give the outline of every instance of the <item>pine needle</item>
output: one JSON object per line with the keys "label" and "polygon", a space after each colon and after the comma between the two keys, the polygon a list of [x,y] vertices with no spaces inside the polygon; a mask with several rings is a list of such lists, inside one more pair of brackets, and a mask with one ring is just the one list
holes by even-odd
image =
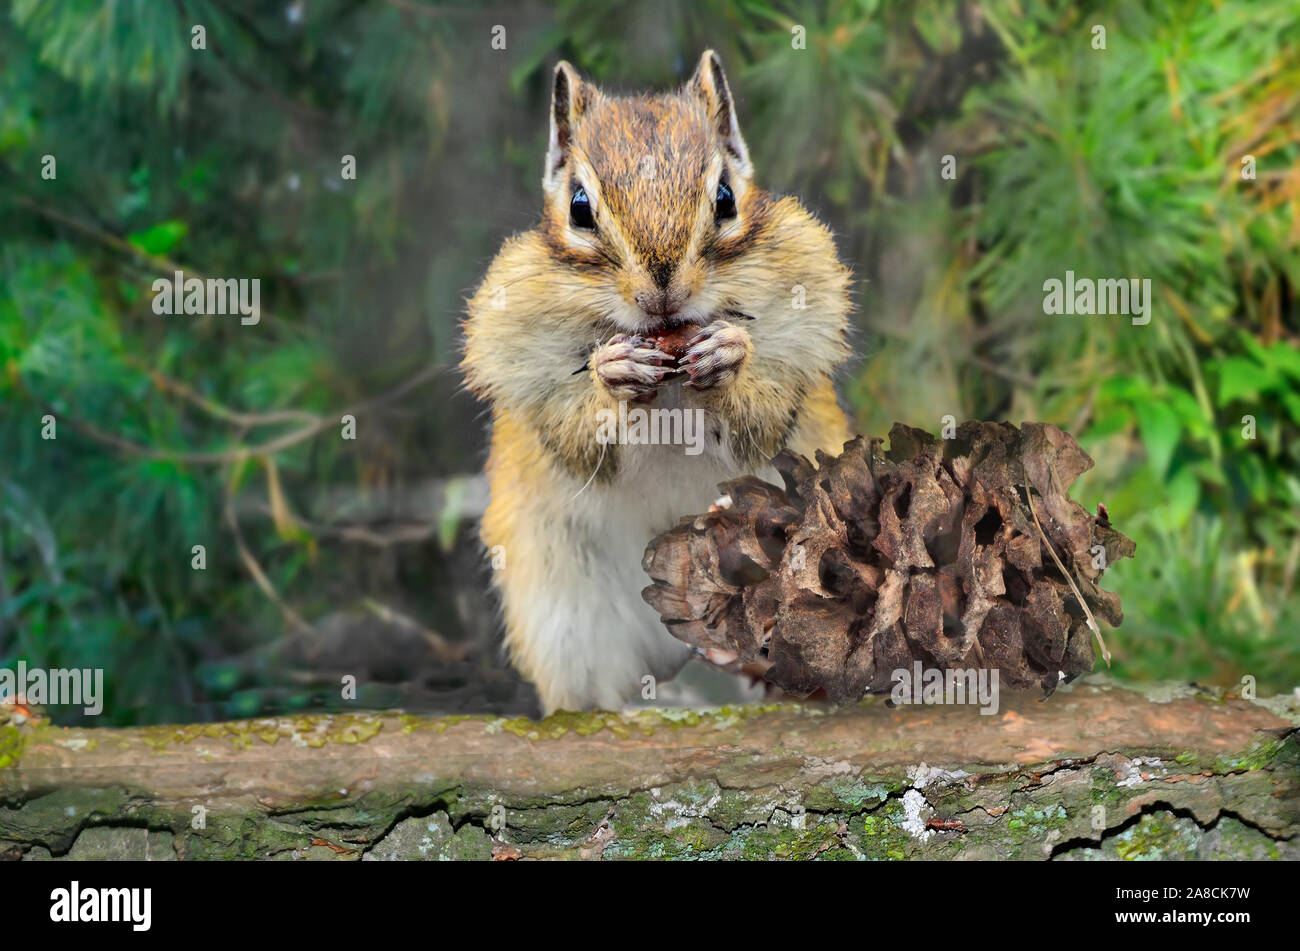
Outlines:
{"label": "pine needle", "polygon": [[1072,590],[1084,612],[1087,625],[1095,636],[1103,658],[1109,668],[1111,662],[1111,654],[1103,638],[1099,627],[1090,609],[1076,584],[1055,551],[1037,516],[1032,499],[1032,489],[1026,484],[1025,489],[1028,506],[1036,526],[1053,560]]}

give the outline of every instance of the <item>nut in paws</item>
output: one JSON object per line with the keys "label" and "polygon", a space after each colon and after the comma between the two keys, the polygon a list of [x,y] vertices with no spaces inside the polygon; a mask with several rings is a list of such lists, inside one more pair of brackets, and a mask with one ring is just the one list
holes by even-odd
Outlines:
{"label": "nut in paws", "polygon": [[672,357],[656,348],[653,342],[639,336],[618,333],[592,354],[591,362],[597,379],[616,400],[631,402],[643,402],[651,399],[664,378],[674,372]]}

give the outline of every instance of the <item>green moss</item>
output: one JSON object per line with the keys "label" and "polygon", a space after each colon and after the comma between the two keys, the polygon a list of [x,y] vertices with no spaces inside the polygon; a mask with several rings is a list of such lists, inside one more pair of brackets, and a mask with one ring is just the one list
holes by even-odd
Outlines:
{"label": "green moss", "polygon": [[426,818],[409,818],[399,823],[373,846],[369,855],[376,860],[405,860],[478,861],[491,859],[492,838],[481,828],[466,824],[457,830],[453,828],[446,813],[439,812]]}
{"label": "green moss", "polygon": [[718,789],[714,798],[706,807],[710,820],[724,828],[735,828],[745,825],[766,822],[775,814],[792,815],[797,802],[789,795],[779,795],[774,792],[765,793],[746,789],[728,789]]}
{"label": "green moss", "polygon": [[1276,861],[1282,858],[1279,844],[1260,831],[1249,827],[1231,816],[1221,816],[1215,824],[1213,831],[1205,835],[1197,848],[1196,858],[1207,860],[1223,860]]}
{"label": "green moss", "polygon": [[[852,814],[877,805],[887,800],[892,790],[891,786],[881,782],[868,783],[857,777],[844,775],[835,777],[807,791],[803,802],[808,809],[823,812],[841,811]],[[894,789],[902,788],[901,784],[895,784]]]}
{"label": "green moss", "polygon": [[734,831],[719,855],[710,857],[731,857],[754,860],[769,860],[773,859],[802,860],[825,857],[831,852],[844,853],[842,857],[851,857],[851,853],[841,845],[838,837],[839,817],[806,815],[801,827],[791,822],[779,822],[758,826],[746,826]]}
{"label": "green moss", "polygon": [[636,792],[621,802],[610,819],[611,839],[603,854],[607,858],[653,858],[682,860],[849,858],[853,855],[841,844],[837,835],[843,816],[811,812],[795,816],[796,803],[789,795],[772,790],[760,791],[723,789],[711,781],[683,783],[649,792]]}
{"label": "green moss", "polygon": [[211,735],[203,724],[193,724],[181,726],[154,726],[142,728],[140,732],[141,741],[150,748],[159,750],[164,749],[174,743],[188,743],[203,735]]}
{"label": "green moss", "polygon": [[15,725],[5,724],[0,726],[0,768],[10,767],[16,764],[26,743],[26,737],[22,729]]}
{"label": "green moss", "polygon": [[589,712],[560,711],[540,721],[525,717],[499,721],[500,728],[512,734],[533,740],[556,739],[572,732],[580,736],[591,735],[609,727],[616,735],[625,736],[631,731],[625,725],[630,721],[616,714],[601,711]]}
{"label": "green moss", "polygon": [[431,731],[441,735],[449,728],[462,722],[478,720],[486,722],[488,718],[482,716],[466,715],[451,715],[435,718],[406,714],[397,716],[403,734],[409,734],[414,732]]}
{"label": "green moss", "polygon": [[849,831],[856,834],[857,848],[867,859],[882,860],[903,860],[906,856],[910,836],[901,828],[904,817],[902,804],[897,800],[890,800],[885,806],[849,820],[848,825]]}
{"label": "green moss", "polygon": [[1036,841],[1046,834],[1049,829],[1062,827],[1068,822],[1068,815],[1065,809],[1058,804],[1052,804],[1042,808],[1029,808],[1017,810],[1009,814],[1006,827],[1014,832],[1022,832]]}
{"label": "green moss", "polygon": [[1108,767],[1098,766],[1091,770],[1090,798],[1091,804],[1113,807],[1128,800],[1131,795],[1118,785],[1114,770]]}
{"label": "green moss", "polygon": [[1256,741],[1247,752],[1239,756],[1218,757],[1214,762],[1213,769],[1217,773],[1243,772],[1264,769],[1268,767],[1283,749],[1285,740],[1270,737]]}
{"label": "green moss", "polygon": [[662,709],[652,708],[621,713],[606,711],[578,712],[560,711],[540,720],[522,717],[494,721],[492,726],[522,737],[534,740],[556,739],[572,732],[578,735],[591,735],[605,728],[620,738],[635,735],[649,736],[659,729],[676,729],[702,727],[707,729],[724,730],[748,720],[781,710],[798,711],[802,709],[798,704],[755,704],[729,706],[707,709]]}
{"label": "green moss", "polygon": [[680,816],[663,823],[622,822],[615,825],[615,837],[603,853],[606,858],[653,858],[689,860],[737,859],[744,860],[799,859],[824,858],[834,851],[845,852],[835,858],[851,857],[838,841],[839,817],[806,814],[801,824],[778,812],[772,822],[746,824],[730,829],[715,824],[711,817]]}
{"label": "green moss", "polygon": [[128,819],[133,824],[159,828],[170,827],[171,823],[164,810],[135,803],[125,789],[115,786],[102,789],[76,788],[57,788],[24,803],[21,809],[0,810],[0,841],[43,844],[56,854],[66,852],[84,826]]}
{"label": "green moss", "polygon": [[505,815],[506,838],[513,843],[543,843],[564,847],[579,845],[589,838],[608,813],[609,803],[605,801],[590,801],[574,804],[557,803],[538,808],[523,809],[512,807],[507,809]]}
{"label": "green moss", "polygon": [[1198,827],[1189,819],[1183,819],[1168,813],[1155,813],[1142,816],[1137,824],[1114,838],[1113,845],[1117,856],[1125,861],[1185,859],[1195,858],[1200,835]]}
{"label": "green moss", "polygon": [[332,715],[311,715],[176,726],[171,725],[146,727],[138,731],[142,743],[155,750],[163,750],[175,745],[186,745],[200,739],[225,740],[238,749],[249,749],[258,742],[274,746],[283,739],[318,749],[332,743],[353,744],[368,741],[382,730],[384,721],[381,716],[352,714]]}

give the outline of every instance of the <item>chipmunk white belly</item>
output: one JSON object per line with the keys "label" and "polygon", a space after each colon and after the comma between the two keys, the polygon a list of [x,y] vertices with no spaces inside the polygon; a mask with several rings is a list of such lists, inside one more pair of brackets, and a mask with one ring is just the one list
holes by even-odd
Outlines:
{"label": "chipmunk white belly", "polygon": [[[720,496],[717,484],[745,473],[726,452],[726,433],[709,424],[699,453],[691,456],[681,444],[619,445],[620,463],[616,478],[607,484],[594,481],[584,487],[574,479],[571,489],[539,502],[532,528],[549,536],[550,550],[541,587],[546,596],[524,607],[534,676],[547,709],[621,708],[627,699],[639,696],[647,674],[659,682],[675,676],[690,655],[689,647],[672,637],[639,592],[650,582],[641,565],[646,546],[654,536],[674,526],[682,516],[705,511]],[[681,406],[680,387],[674,386],[655,401],[662,410]],[[775,471],[759,474],[776,479]]]}

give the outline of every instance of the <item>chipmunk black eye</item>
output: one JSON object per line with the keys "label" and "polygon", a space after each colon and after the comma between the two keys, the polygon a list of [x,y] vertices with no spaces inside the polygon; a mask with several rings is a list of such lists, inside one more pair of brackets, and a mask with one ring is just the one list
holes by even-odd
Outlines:
{"label": "chipmunk black eye", "polygon": [[590,201],[583,187],[578,187],[572,197],[570,207],[571,224],[576,228],[592,230],[596,225]]}
{"label": "chipmunk black eye", "polygon": [[725,180],[721,180],[718,184],[715,202],[715,221],[721,221],[725,219],[735,217],[737,212],[733,192]]}

